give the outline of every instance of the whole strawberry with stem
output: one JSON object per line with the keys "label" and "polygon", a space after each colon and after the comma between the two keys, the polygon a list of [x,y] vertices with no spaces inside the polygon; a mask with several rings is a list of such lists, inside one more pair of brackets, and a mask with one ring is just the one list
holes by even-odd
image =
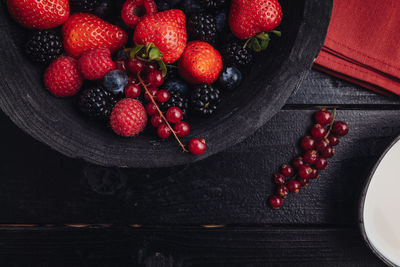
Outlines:
{"label": "whole strawberry with stem", "polygon": [[17,0],[8,0],[7,3],[8,9],[12,17],[18,22],[22,25],[29,28],[42,29],[49,29],[57,27],[64,23],[68,18],[70,13],[69,4],[69,0],[23,0],[25,1]]}
{"label": "whole strawberry with stem", "polygon": [[188,82],[194,84],[198,84],[205,83],[210,84],[214,83],[217,79],[223,67],[222,57],[221,57],[220,53],[209,44],[205,42],[199,41],[193,41],[188,43],[178,65],[178,70],[181,76]]}
{"label": "whole strawberry with stem", "polygon": [[122,48],[127,43],[127,34],[122,29],[103,20],[95,15],[84,13],[76,13],[71,16],[63,26],[62,30],[63,34],[65,51],[70,55],[76,58],[80,57],[84,53],[95,48],[107,48],[113,53]]}
{"label": "whole strawberry with stem", "polygon": [[176,9],[172,9],[144,17],[137,25],[135,31],[133,39],[136,45],[148,46],[152,43],[154,47],[158,48],[161,54],[159,56],[165,64],[170,64],[176,62],[182,54],[185,48],[187,42],[186,19],[185,14],[180,10]]}
{"label": "whole strawberry with stem", "polygon": [[280,36],[280,32],[273,30],[281,24],[283,15],[281,6],[277,0],[233,0],[231,6],[229,21],[229,23],[232,33],[239,39],[249,40],[247,44],[249,47],[258,52],[267,48],[270,40],[269,32],[272,32]]}

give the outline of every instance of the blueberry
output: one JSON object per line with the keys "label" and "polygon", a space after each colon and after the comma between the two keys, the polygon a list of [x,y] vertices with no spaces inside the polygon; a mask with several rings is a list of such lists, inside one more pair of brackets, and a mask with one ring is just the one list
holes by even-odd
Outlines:
{"label": "blueberry", "polygon": [[129,57],[125,50],[124,49],[120,49],[122,50],[117,51],[116,55],[115,55],[117,60],[128,60],[129,58]]}
{"label": "blueberry", "polygon": [[228,67],[224,68],[220,75],[218,79],[219,85],[220,83],[221,88],[228,90],[232,90],[238,87],[240,84],[242,80],[242,75],[240,71],[240,70],[235,67],[231,66],[232,67]]}
{"label": "blueberry", "polygon": [[96,15],[104,19],[110,17],[112,14],[114,10],[115,1],[111,0],[101,0],[98,6],[93,12]]}
{"label": "blueberry", "polygon": [[188,84],[180,79],[177,79],[176,78],[168,80],[163,84],[162,89],[169,91],[176,91],[182,94],[187,95],[189,94],[189,88]]}
{"label": "blueberry", "polygon": [[103,86],[108,90],[114,94],[118,94],[123,93],[124,89],[128,83],[128,77],[126,73],[122,71],[118,70],[114,70],[106,74],[103,80]]}
{"label": "blueberry", "polygon": [[171,7],[169,3],[167,1],[163,0],[157,0],[155,1],[157,6],[158,11],[163,11],[171,9]]}
{"label": "blueberry", "polygon": [[228,25],[227,21],[228,15],[226,10],[220,12],[215,16],[217,32],[222,32],[226,29]]}
{"label": "blueberry", "polygon": [[193,0],[184,0],[183,8],[184,8],[185,13],[190,14],[190,13],[203,12],[204,10],[198,2],[199,1]]}

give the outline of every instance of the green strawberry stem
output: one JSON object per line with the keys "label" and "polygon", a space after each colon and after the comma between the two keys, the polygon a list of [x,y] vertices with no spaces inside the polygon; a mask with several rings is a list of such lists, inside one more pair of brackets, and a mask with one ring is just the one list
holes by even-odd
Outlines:
{"label": "green strawberry stem", "polygon": [[186,148],[184,144],[182,143],[174,130],[171,126],[161,110],[156,102],[153,97],[148,90],[147,86],[144,82],[140,75],[140,73],[138,73],[137,76],[140,83],[143,87],[144,88],[146,93],[149,97],[151,101],[155,106],[159,114],[166,124],[173,134],[175,138],[181,147],[184,153],[187,152],[189,152]]}
{"label": "green strawberry stem", "polygon": [[148,62],[153,62],[153,61],[157,62],[161,70],[163,77],[165,77],[167,73],[167,68],[165,64],[162,59],[163,55],[159,49],[152,43],[149,43],[145,45],[138,45],[131,50],[130,55],[131,58],[135,58],[135,57],[143,61]]}
{"label": "green strawberry stem", "polygon": [[269,34],[272,33],[279,37],[282,35],[280,31],[274,30],[273,31],[266,33],[267,32],[262,32],[251,38],[246,41],[243,47],[244,48],[248,47],[256,52],[260,52],[267,49],[269,45],[269,43],[271,39]]}

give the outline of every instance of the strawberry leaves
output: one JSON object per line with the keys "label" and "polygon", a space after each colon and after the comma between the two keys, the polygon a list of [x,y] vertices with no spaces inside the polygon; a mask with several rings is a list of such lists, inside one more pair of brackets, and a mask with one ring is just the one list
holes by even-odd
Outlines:
{"label": "strawberry leaves", "polygon": [[249,48],[256,52],[260,52],[267,49],[269,45],[270,39],[271,41],[270,33],[272,33],[279,37],[281,37],[281,32],[279,31],[274,30],[269,33],[262,32],[258,34],[254,37],[247,40],[244,46],[244,48],[248,47]]}
{"label": "strawberry leaves", "polygon": [[158,63],[159,66],[162,73],[163,77],[165,77],[167,73],[167,69],[166,65],[163,60],[162,61],[163,56],[162,52],[152,43],[149,43],[145,45],[138,45],[131,50],[130,55],[131,58],[135,58],[135,57],[143,61],[148,62],[154,61]]}

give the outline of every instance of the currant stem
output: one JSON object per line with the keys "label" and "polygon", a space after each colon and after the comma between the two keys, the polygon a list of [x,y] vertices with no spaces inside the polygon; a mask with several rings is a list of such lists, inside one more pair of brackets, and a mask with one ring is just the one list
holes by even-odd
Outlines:
{"label": "currant stem", "polygon": [[151,101],[155,106],[160,116],[164,121],[173,134],[175,138],[181,147],[184,153],[185,152],[189,152],[186,148],[185,146],[180,140],[176,133],[171,126],[166,118],[163,114],[158,105],[154,99],[154,98],[150,93],[146,85],[140,75],[140,73],[138,73],[137,76],[139,80],[139,81],[144,88],[146,93],[149,97]]}
{"label": "currant stem", "polygon": [[329,127],[329,129],[327,133],[324,137],[325,138],[327,138],[330,134],[332,130],[334,122],[335,122],[336,117],[336,113],[337,109],[335,107],[333,110],[333,117]]}

